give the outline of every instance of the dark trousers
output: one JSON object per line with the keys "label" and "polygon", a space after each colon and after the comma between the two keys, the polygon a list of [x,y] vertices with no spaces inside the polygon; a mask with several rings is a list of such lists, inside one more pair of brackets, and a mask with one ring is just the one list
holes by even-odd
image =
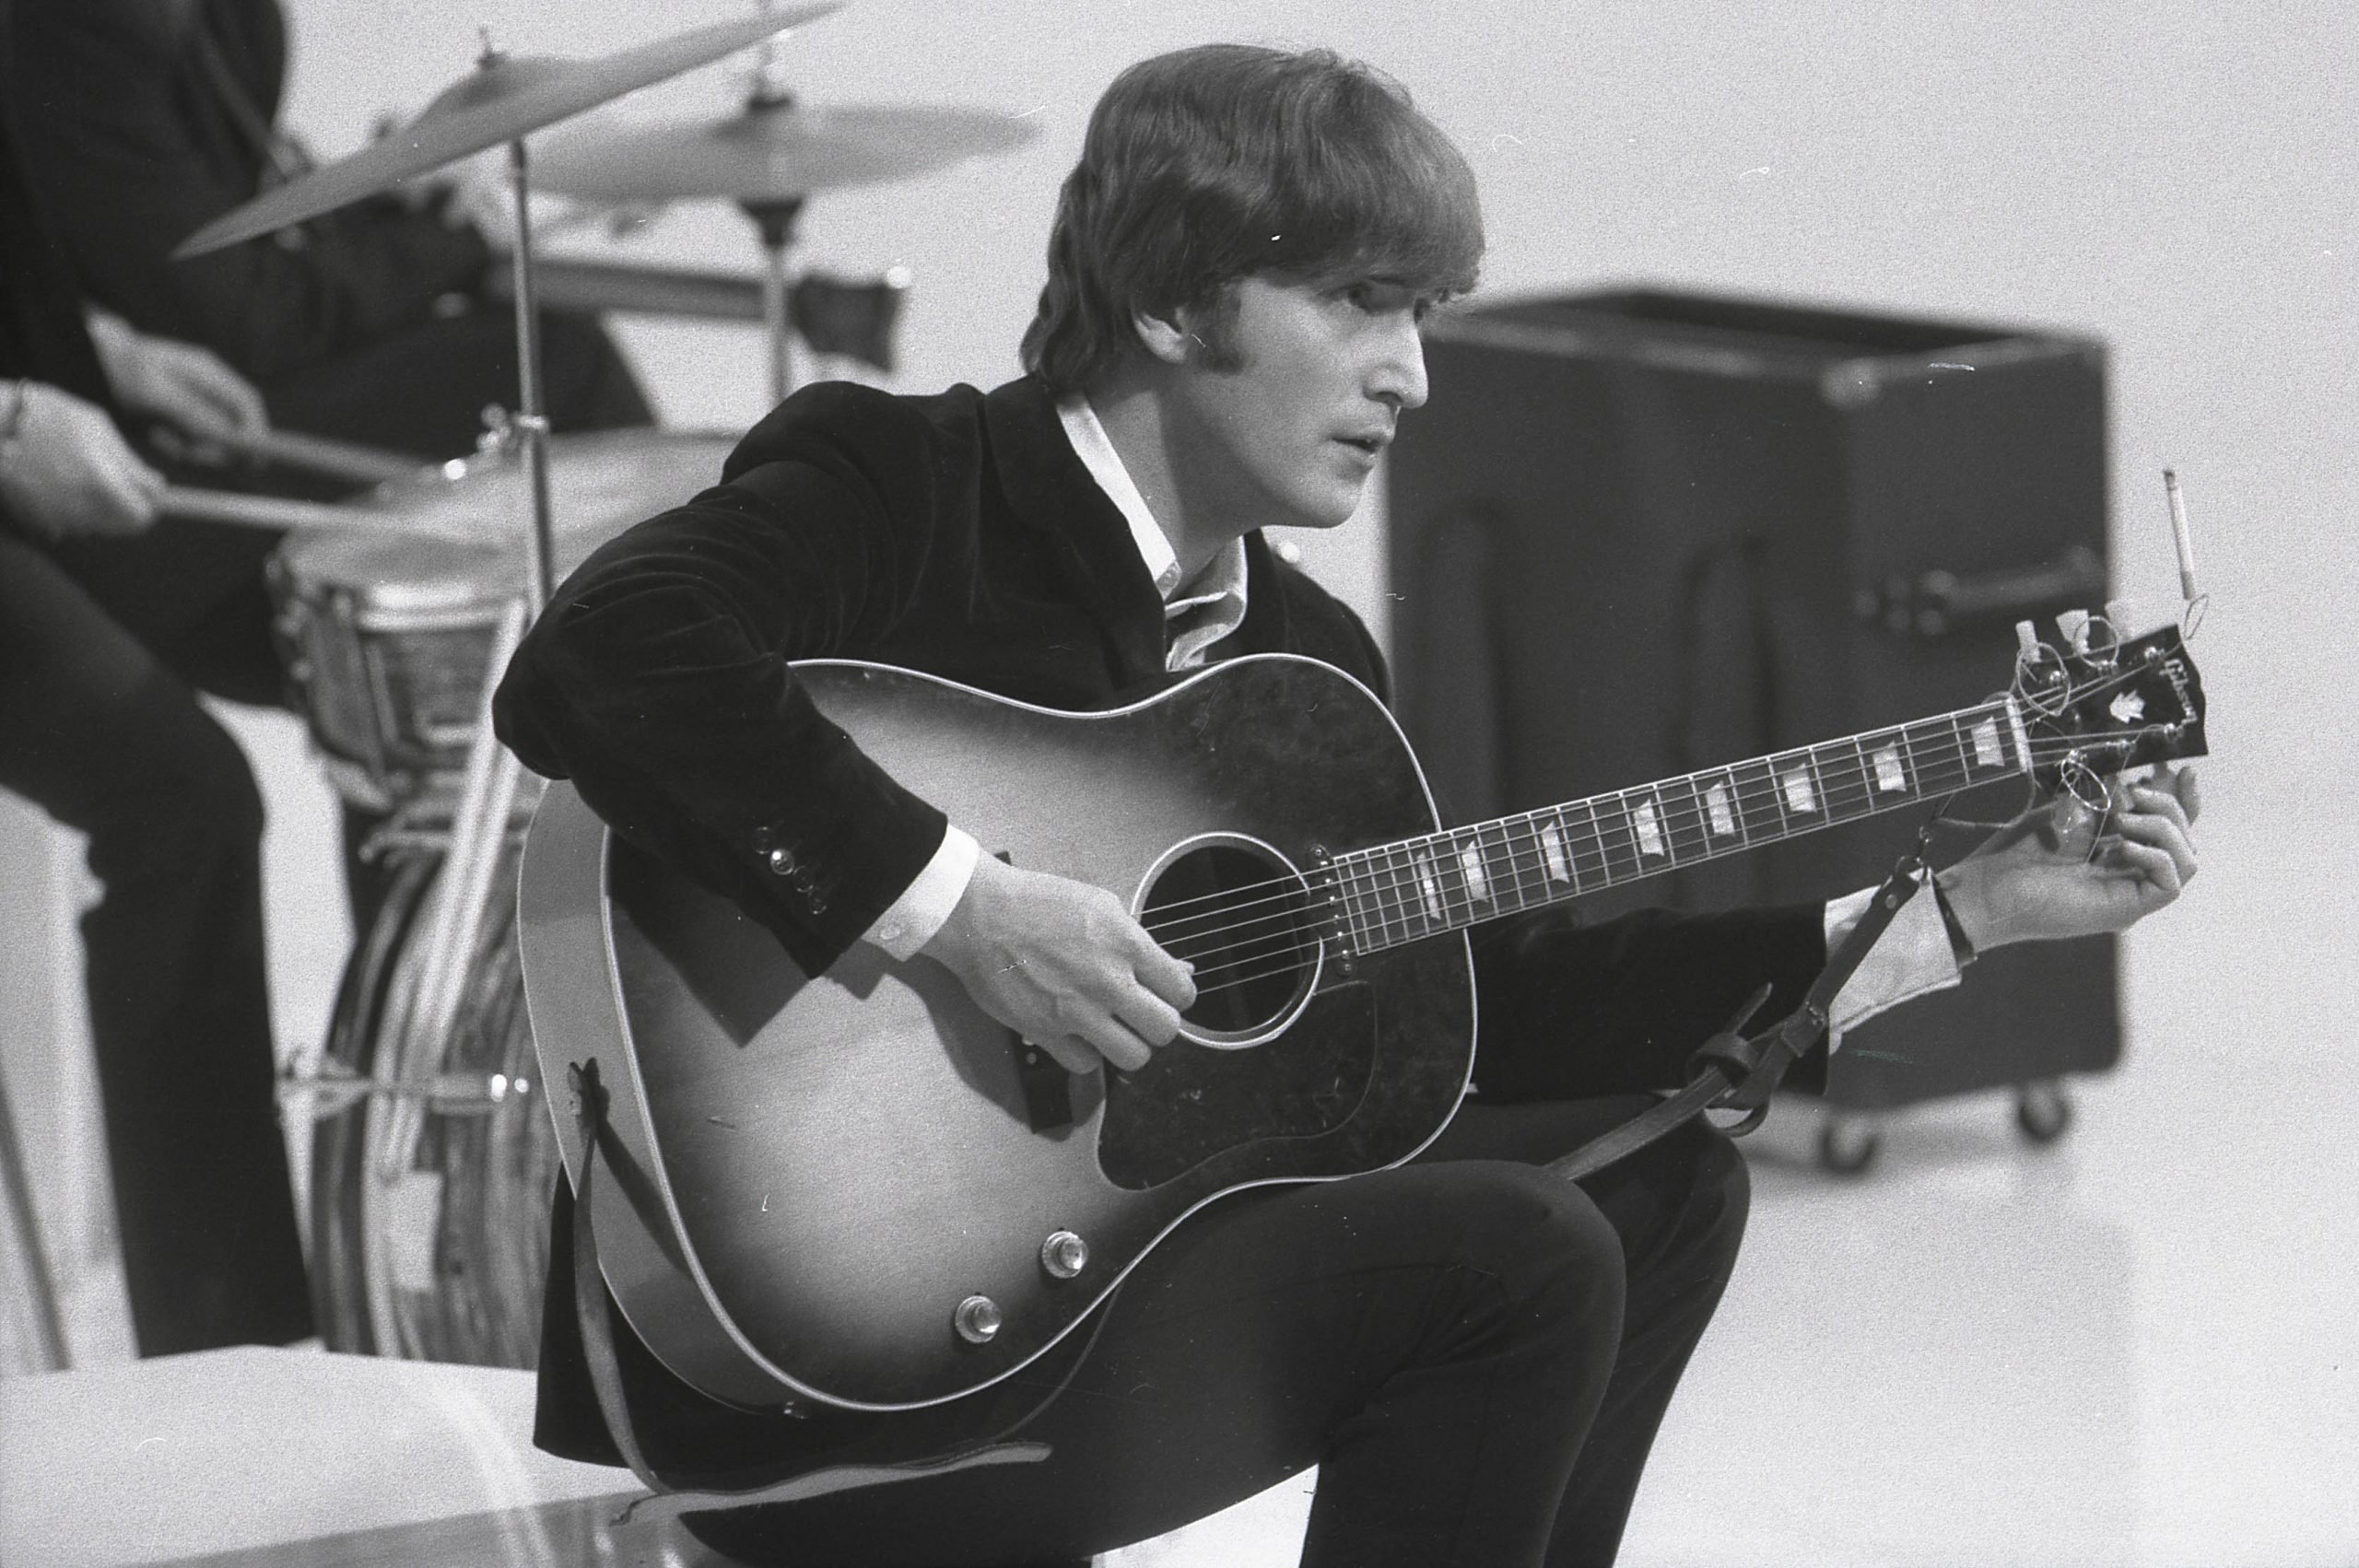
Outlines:
{"label": "dark trousers", "polygon": [[[1409,1165],[1342,1182],[1238,1194],[1191,1219],[1147,1258],[1112,1302],[1103,1328],[1065,1387],[1017,1435],[1053,1446],[1043,1464],[992,1467],[767,1508],[689,1515],[689,1529],[715,1549],[751,1563],[862,1565],[1025,1564],[1071,1561],[1180,1527],[1317,1464],[1320,1474],[1302,1562],[1316,1568],[1564,1568],[1611,1562],[1661,1415],[1731,1275],[1747,1211],[1743,1162],[1721,1136],[1696,1124],[1576,1187],[1531,1164],[1569,1151],[1646,1104],[1641,1096],[1493,1107],[1470,1104],[1435,1148]],[[766,1418],[745,1417],[735,1458],[758,1471]],[[857,1452],[861,1422],[906,1420],[827,1413]]]}
{"label": "dark trousers", "polygon": [[235,676],[241,588],[254,563],[217,559],[208,573],[178,559],[179,535],[162,541],[180,590],[181,614],[147,621],[154,646],[131,633],[48,553],[0,532],[0,782],[88,837],[88,864],[103,891],[82,924],[91,1025],[132,1316],[140,1352],[160,1354],[245,1342],[282,1343],[311,1333],[311,1307],[275,1097],[274,1049],[265,984],[260,856],[262,805],[244,755],[155,648],[184,649],[192,667],[219,671],[229,687],[252,686],[256,671]]}

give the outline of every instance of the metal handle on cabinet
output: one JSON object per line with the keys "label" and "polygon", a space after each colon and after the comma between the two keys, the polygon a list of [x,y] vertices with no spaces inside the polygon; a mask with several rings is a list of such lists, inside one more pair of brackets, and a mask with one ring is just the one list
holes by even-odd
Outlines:
{"label": "metal handle on cabinet", "polygon": [[2103,603],[2108,586],[2105,566],[2095,551],[2075,545],[2053,562],[1966,575],[1934,568],[1912,579],[1895,575],[1879,587],[1861,588],[1854,604],[1860,619],[1898,636],[1935,638],[1976,624],[2009,624],[2053,611]]}

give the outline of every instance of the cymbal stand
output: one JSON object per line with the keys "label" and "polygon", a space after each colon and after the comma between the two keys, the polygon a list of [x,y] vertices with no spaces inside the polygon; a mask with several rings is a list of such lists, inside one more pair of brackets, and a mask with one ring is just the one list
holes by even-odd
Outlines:
{"label": "cymbal stand", "polygon": [[765,324],[769,343],[769,393],[772,404],[782,401],[793,387],[791,359],[790,287],[786,257],[804,198],[795,197],[783,200],[739,203],[741,208],[757,225],[765,259],[762,285]]}
{"label": "cymbal stand", "polygon": [[[526,579],[491,643],[462,794],[440,872],[415,999],[400,1034],[405,1047],[395,1076],[404,1088],[423,1089],[442,1071],[468,968],[476,950],[522,777],[516,760],[497,740],[490,717],[490,699],[526,626],[545,607],[554,590],[555,543],[548,427],[545,406],[530,205],[529,157],[524,137],[509,142],[510,188],[514,209],[513,287],[521,410],[511,424],[530,480]],[[406,1169],[424,1125],[424,1100],[417,1094],[399,1095],[375,1153],[380,1180],[396,1183]],[[488,70],[501,59],[487,30],[478,65]]]}

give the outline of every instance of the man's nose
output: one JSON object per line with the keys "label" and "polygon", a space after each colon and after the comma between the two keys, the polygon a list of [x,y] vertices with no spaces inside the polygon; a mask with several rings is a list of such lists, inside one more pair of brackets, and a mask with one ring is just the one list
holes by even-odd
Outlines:
{"label": "man's nose", "polygon": [[1413,315],[1404,311],[1387,332],[1370,377],[1369,392],[1398,410],[1414,409],[1425,404],[1429,392],[1420,329]]}

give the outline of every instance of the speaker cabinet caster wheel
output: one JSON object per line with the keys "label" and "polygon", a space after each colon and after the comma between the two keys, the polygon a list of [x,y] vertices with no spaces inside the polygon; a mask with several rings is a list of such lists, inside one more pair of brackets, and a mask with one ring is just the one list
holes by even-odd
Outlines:
{"label": "speaker cabinet caster wheel", "polygon": [[1858,1175],[1867,1169],[1880,1150],[1880,1134],[1873,1123],[1862,1118],[1830,1114],[1823,1120],[1818,1140],[1818,1159],[1823,1167],[1838,1174]]}
{"label": "speaker cabinet caster wheel", "polygon": [[2040,1080],[2024,1083],[2017,1094],[2016,1120],[2023,1135],[2029,1142],[2043,1145],[2055,1141],[2069,1129],[2072,1118],[2072,1105],[2060,1082],[2054,1080]]}

